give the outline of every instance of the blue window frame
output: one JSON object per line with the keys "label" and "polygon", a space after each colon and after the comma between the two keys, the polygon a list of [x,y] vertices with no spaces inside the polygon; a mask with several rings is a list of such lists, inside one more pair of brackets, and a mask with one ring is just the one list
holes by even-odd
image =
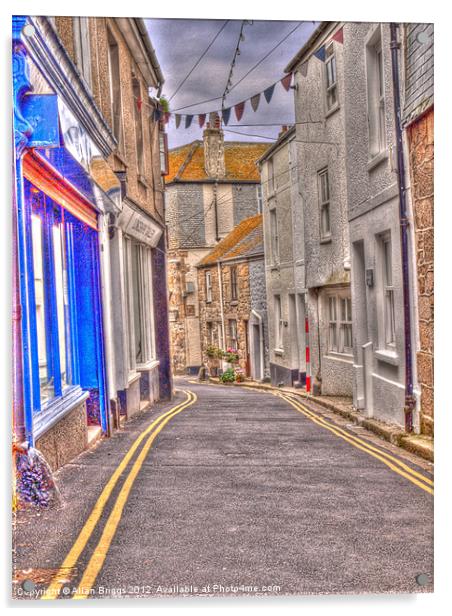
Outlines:
{"label": "blue window frame", "polygon": [[24,178],[24,193],[26,208],[26,240],[28,288],[30,343],[32,394],[32,410],[36,420],[45,424],[61,412],[63,407],[77,400],[77,390],[81,396],[85,390],[90,394],[86,402],[89,423],[100,424],[103,430],[107,430],[107,401],[105,391],[105,374],[102,332],[102,314],[100,293],[98,233],[73,215]]}

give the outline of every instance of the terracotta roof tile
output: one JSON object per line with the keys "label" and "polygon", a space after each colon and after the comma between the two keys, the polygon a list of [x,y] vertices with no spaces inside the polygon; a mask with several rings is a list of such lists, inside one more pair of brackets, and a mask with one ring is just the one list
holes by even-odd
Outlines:
{"label": "terracotta roof tile", "polygon": [[[232,142],[224,141],[226,175],[221,181],[259,181],[260,177],[256,162],[272,144],[268,143],[242,142]],[[210,179],[205,170],[204,157],[204,147],[202,141],[196,141],[169,151],[169,173],[166,177],[166,183],[168,184],[175,180],[184,181],[201,181]]]}
{"label": "terracotta roof tile", "polygon": [[257,254],[263,253],[263,244],[262,213],[243,220],[237,225],[233,229],[229,234],[218,243],[216,247],[199,262],[199,266],[215,264],[217,261],[231,258],[251,256]]}

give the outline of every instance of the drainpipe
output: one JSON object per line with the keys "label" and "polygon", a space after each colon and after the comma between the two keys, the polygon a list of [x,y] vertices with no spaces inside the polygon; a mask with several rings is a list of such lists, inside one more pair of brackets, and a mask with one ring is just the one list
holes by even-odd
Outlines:
{"label": "drainpipe", "polygon": [[400,46],[397,36],[398,25],[391,22],[390,27],[390,44],[392,63],[392,75],[395,119],[397,162],[397,172],[399,196],[399,208],[401,239],[402,258],[404,330],[405,340],[405,429],[408,433],[413,431],[413,411],[416,403],[413,393],[413,376],[411,330],[411,317],[409,271],[408,238],[408,225],[406,199],[405,172],[405,163],[403,153],[400,100],[399,66],[398,53]]}

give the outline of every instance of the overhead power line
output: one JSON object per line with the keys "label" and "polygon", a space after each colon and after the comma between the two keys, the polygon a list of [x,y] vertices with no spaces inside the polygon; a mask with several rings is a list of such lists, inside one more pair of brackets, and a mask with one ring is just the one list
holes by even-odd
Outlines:
{"label": "overhead power line", "polygon": [[179,84],[174,92],[169,99],[169,103],[171,101],[181,88],[202,60],[208,52],[216,40],[229,22],[229,20],[226,20],[220,29],[216,34],[208,46],[204,51],[196,62],[185,77]]}

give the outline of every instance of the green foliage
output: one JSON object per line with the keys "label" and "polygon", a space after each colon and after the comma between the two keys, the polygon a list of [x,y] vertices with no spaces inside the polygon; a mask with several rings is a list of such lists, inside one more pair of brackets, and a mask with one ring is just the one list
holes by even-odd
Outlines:
{"label": "green foliage", "polygon": [[159,100],[159,105],[160,103],[161,108],[164,113],[169,112],[169,103],[167,99],[163,97],[162,96]]}
{"label": "green foliage", "polygon": [[220,377],[221,382],[226,383],[226,382],[231,383],[235,381],[235,372],[233,368],[228,368]]}

